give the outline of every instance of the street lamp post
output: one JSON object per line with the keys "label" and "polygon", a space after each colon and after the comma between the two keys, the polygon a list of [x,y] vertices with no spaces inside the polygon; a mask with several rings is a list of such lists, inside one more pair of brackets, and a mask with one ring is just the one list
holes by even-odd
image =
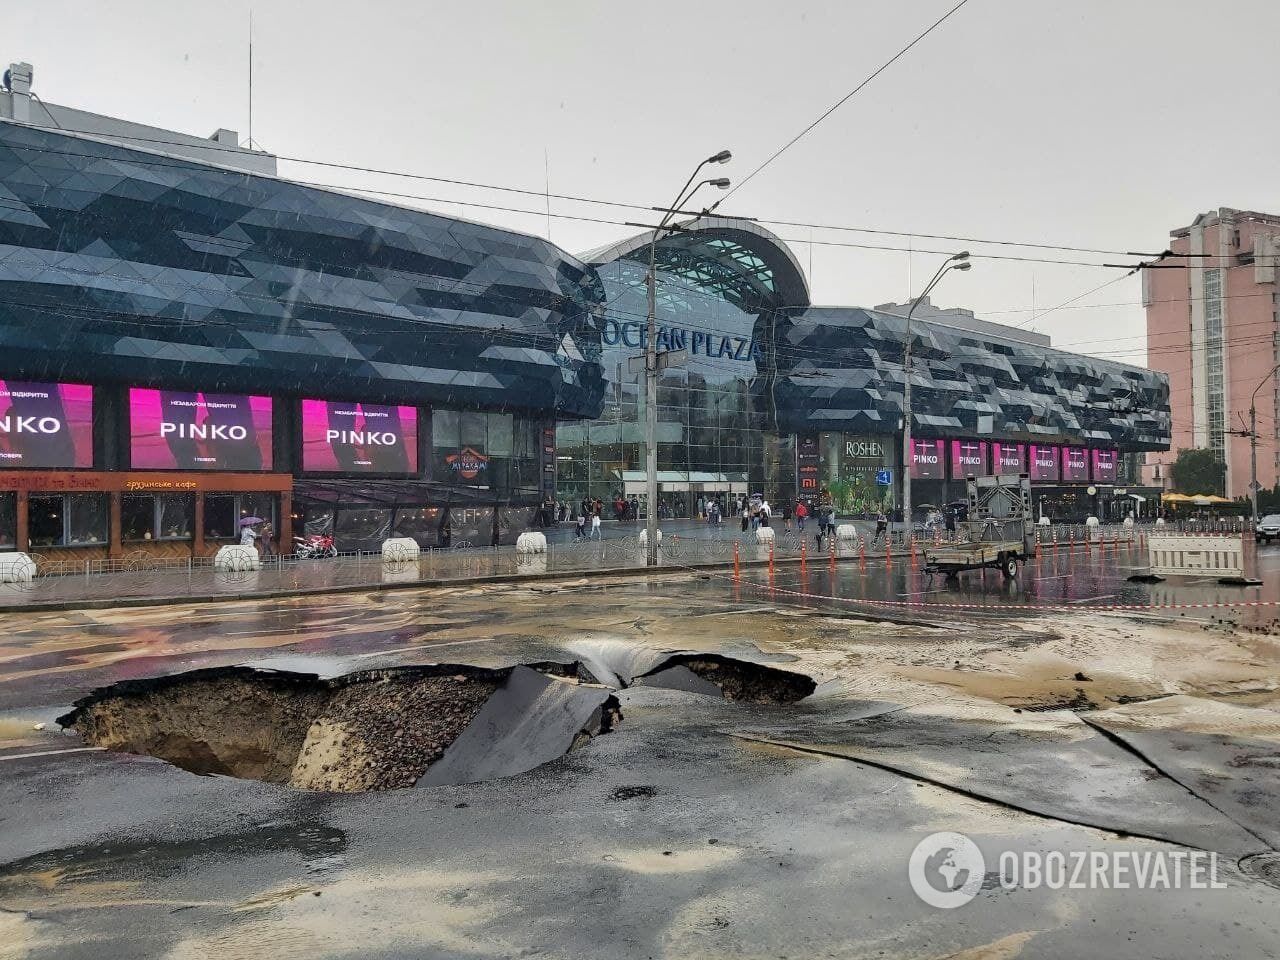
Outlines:
{"label": "street lamp post", "polygon": [[1256,396],[1258,392],[1280,369],[1279,363],[1258,383],[1251,396],[1250,411],[1251,475],[1250,493],[1251,497],[1251,517],[1256,527],[1258,516],[1257,446],[1258,442],[1256,415]]}
{"label": "street lamp post", "polygon": [[658,562],[657,527],[658,492],[656,431],[657,427],[657,402],[658,358],[656,346],[656,243],[680,207],[704,184],[726,189],[731,184],[727,178],[715,178],[693,183],[705,165],[727,163],[732,156],[729,150],[722,150],[699,164],[664,215],[651,237],[647,278],[648,313],[644,356],[646,417],[645,430],[646,464],[646,562],[648,566],[656,566]]}
{"label": "street lamp post", "polygon": [[964,251],[947,259],[926,286],[920,296],[913,301],[906,317],[906,324],[903,367],[904,375],[903,416],[903,511],[904,531],[911,529],[911,512],[912,422],[913,418],[912,401],[912,316],[919,303],[924,300],[945,274],[952,269],[964,271],[971,268],[968,251]]}

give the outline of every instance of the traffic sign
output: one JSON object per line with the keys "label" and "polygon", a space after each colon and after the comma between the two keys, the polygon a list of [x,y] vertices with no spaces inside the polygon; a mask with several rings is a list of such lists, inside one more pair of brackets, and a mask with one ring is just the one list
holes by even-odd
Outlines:
{"label": "traffic sign", "polygon": [[892,469],[885,468],[877,471],[875,478],[876,484],[882,486],[892,486]]}

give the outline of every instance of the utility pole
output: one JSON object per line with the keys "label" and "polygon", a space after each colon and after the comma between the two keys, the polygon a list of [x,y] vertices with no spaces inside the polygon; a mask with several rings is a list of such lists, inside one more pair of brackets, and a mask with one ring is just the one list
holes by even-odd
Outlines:
{"label": "utility pole", "polygon": [[1258,383],[1251,395],[1249,414],[1249,428],[1247,432],[1241,431],[1231,431],[1234,436],[1246,435],[1250,438],[1251,454],[1251,479],[1250,486],[1251,518],[1255,526],[1259,516],[1258,502],[1257,455],[1258,438],[1257,425],[1256,397],[1259,390],[1271,380],[1280,369],[1279,363]]}
{"label": "utility pole", "polygon": [[678,210],[704,184],[727,190],[730,184],[729,178],[715,178],[693,184],[703,167],[711,163],[726,164],[732,156],[729,150],[723,150],[699,163],[670,208],[665,208],[663,217],[651,236],[647,277],[648,310],[644,359],[646,419],[645,425],[646,515],[646,565],[655,567],[658,563],[657,524],[658,492],[656,431],[657,427],[657,395],[659,360],[656,348],[657,332],[656,309],[656,246],[658,240]]}

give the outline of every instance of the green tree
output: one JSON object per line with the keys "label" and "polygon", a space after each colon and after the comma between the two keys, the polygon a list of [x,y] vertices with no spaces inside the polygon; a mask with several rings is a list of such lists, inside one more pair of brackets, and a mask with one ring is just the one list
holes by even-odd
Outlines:
{"label": "green tree", "polygon": [[1179,450],[1177,457],[1171,467],[1170,473],[1175,491],[1188,495],[1201,494],[1223,494],[1226,465],[1218,460],[1213,450],[1186,448]]}

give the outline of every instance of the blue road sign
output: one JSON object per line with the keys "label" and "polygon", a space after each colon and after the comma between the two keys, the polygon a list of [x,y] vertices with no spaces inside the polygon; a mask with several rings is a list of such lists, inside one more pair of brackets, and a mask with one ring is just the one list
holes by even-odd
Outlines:
{"label": "blue road sign", "polygon": [[876,484],[882,486],[892,486],[892,469],[885,468],[877,471],[875,478]]}

